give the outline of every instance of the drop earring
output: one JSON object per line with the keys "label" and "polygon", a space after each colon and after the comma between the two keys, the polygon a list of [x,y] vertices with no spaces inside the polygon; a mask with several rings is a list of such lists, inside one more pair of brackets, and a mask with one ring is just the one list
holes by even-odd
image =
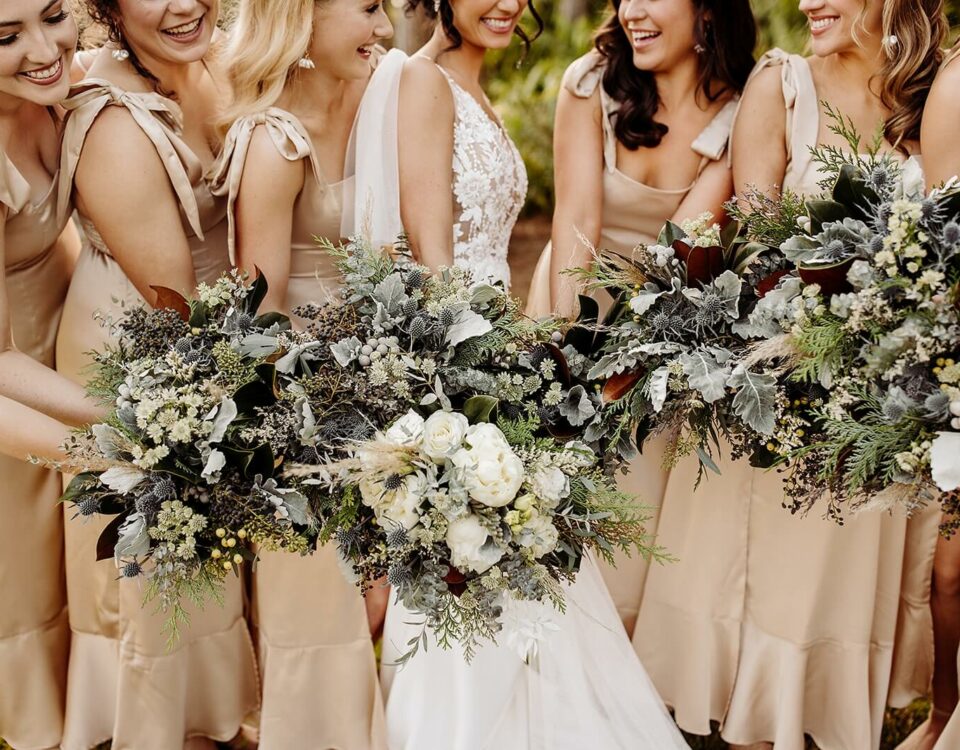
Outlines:
{"label": "drop earring", "polygon": [[698,54],[702,54],[706,51],[706,47],[699,43],[698,43],[694,45],[694,51]]}
{"label": "drop earring", "polygon": [[315,64],[309,56],[310,55],[306,54],[298,60],[298,66],[300,69],[311,70],[315,69]]}
{"label": "drop earring", "polygon": [[121,47],[119,47],[111,51],[111,56],[119,62],[123,62],[129,59],[130,55],[129,51]]}

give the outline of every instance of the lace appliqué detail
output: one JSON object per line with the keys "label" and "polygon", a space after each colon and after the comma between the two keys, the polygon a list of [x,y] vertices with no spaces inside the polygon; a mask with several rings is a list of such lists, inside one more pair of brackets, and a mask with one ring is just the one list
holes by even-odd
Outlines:
{"label": "lace appliqu\u00e9 detail", "polygon": [[528,185],[525,166],[515,145],[503,128],[493,121],[480,104],[443,70],[451,86],[455,105],[453,172],[454,213],[455,219],[453,230],[455,265],[470,270],[477,280],[500,281],[509,289],[510,273],[507,257],[511,234],[525,200]]}

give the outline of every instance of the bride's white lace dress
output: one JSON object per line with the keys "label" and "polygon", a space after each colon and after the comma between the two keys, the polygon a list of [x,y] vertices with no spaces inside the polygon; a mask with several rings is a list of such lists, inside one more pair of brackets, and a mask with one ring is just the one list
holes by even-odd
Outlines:
{"label": "bride's white lace dress", "polygon": [[[505,627],[496,644],[484,645],[469,664],[458,647],[443,651],[433,640],[402,668],[391,666],[420,632],[422,619],[394,601],[388,607],[384,633],[381,681],[385,692],[389,750],[671,750],[687,747],[633,650],[593,558],[586,556],[575,583],[566,588],[566,613],[557,612],[550,604],[505,602]],[[528,178],[519,152],[500,124],[444,71],[453,92],[456,116],[454,136],[454,261],[477,277],[509,284],[508,248],[510,236],[525,198]],[[383,164],[396,165],[396,157],[381,145],[392,141],[396,118],[388,113],[394,106],[403,53],[391,52],[381,64],[362,105],[355,136],[358,145],[377,139],[372,151],[357,150],[357,176],[356,216],[367,213],[366,226],[374,241],[388,241],[399,227],[399,217],[391,215],[399,204],[392,192],[396,175],[384,173]],[[532,631],[538,631],[537,654],[530,653]]]}

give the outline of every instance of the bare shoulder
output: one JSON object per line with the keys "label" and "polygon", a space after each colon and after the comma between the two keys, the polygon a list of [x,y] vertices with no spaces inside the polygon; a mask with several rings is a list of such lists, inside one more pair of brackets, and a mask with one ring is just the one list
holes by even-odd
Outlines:
{"label": "bare shoulder", "polygon": [[87,132],[83,150],[84,160],[106,165],[124,164],[125,168],[143,166],[152,163],[160,164],[160,158],[153,143],[128,110],[121,106],[108,106],[101,111]]}
{"label": "bare shoulder", "polygon": [[270,186],[271,190],[284,194],[297,193],[302,189],[305,175],[304,159],[294,160],[287,159],[278,149],[265,124],[261,124],[253,129],[243,168],[243,176],[248,184],[254,183]]}
{"label": "bare shoulder", "polygon": [[777,65],[771,65],[757,72],[752,78],[746,87],[742,95],[743,107],[760,108],[783,111],[785,104],[783,91],[781,66]]}
{"label": "bare shoulder", "polygon": [[939,71],[931,87],[927,103],[927,108],[934,107],[941,111],[960,111],[960,99],[956,97],[956,92],[960,87],[960,57],[955,57]]}
{"label": "bare shoulder", "polygon": [[449,111],[452,117],[454,109],[453,96],[447,79],[436,63],[422,56],[415,55],[405,61],[403,73],[401,79],[401,97],[407,102],[428,107],[433,114]]}

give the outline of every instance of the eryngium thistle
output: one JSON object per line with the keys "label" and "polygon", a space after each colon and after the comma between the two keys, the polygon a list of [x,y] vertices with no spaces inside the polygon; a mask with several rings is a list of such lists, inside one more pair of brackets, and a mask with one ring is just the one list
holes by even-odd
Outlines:
{"label": "eryngium thistle", "polygon": [[143,571],[142,567],[139,562],[131,561],[124,564],[121,569],[122,578],[134,578],[139,576]]}
{"label": "eryngium thistle", "polygon": [[413,289],[417,289],[421,287],[424,281],[424,276],[423,271],[419,268],[413,268],[406,274],[406,283]]}
{"label": "eryngium thistle", "polygon": [[455,320],[455,313],[453,309],[448,307],[443,309],[440,314],[439,319],[440,324],[446,327],[452,326]]}
{"label": "eryngium thistle", "polygon": [[335,533],[335,539],[339,547],[346,553],[358,544],[361,538],[361,533],[359,529],[355,527],[347,529],[338,529]]}
{"label": "eryngium thistle", "polygon": [[417,301],[412,299],[408,299],[404,304],[402,308],[403,313],[406,317],[410,317],[416,313],[418,309],[418,305]]}
{"label": "eryngium thistle", "polygon": [[397,525],[386,534],[386,541],[389,547],[400,547],[404,545],[408,542],[408,535],[406,530],[402,525]]}
{"label": "eryngium thistle", "polygon": [[76,503],[77,510],[81,516],[89,517],[98,513],[100,504],[98,499],[91,497],[85,497]]}
{"label": "eryngium thistle", "polygon": [[389,585],[396,588],[400,588],[410,583],[413,577],[411,572],[406,566],[395,564],[389,568],[387,575],[387,580]]}
{"label": "eryngium thistle", "polygon": [[401,488],[403,484],[403,478],[398,474],[394,473],[387,477],[384,482],[384,488],[389,491],[395,491]]}

